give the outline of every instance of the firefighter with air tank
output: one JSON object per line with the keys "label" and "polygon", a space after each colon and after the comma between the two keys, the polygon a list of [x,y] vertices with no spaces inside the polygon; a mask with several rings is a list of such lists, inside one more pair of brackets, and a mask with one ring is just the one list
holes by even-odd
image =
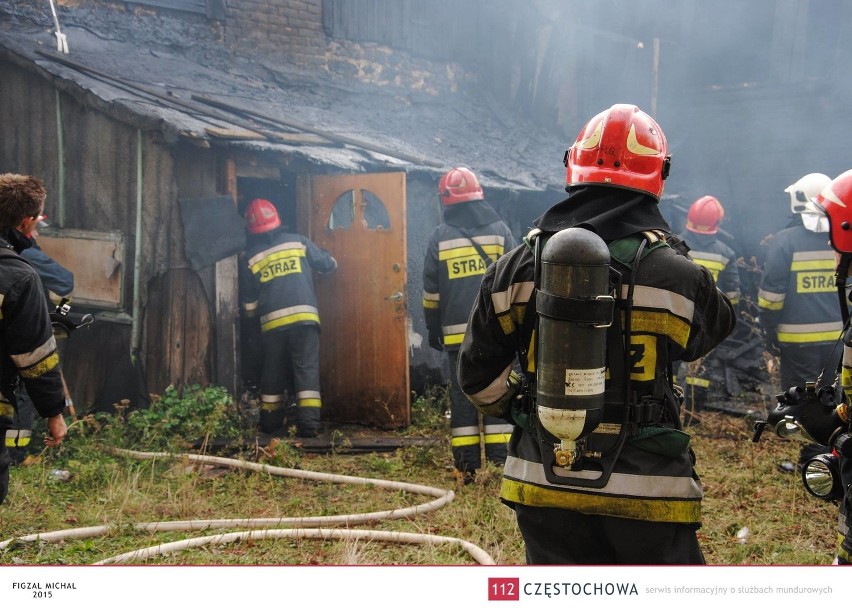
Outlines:
{"label": "firefighter with air tank", "polygon": [[[487,270],[471,314],[459,358],[459,384],[482,413],[510,420],[515,424],[501,486],[501,500],[514,509],[530,564],[699,564],[705,562],[695,534],[700,525],[701,484],[693,468],[694,456],[681,425],[679,393],[671,384],[671,363],[676,360],[692,361],[706,354],[732,331],[736,315],[730,300],[718,290],[709,271],[673,249],[666,240],[671,232],[657,205],[671,164],[666,139],[655,120],[633,105],[617,104],[590,119],[565,155],[568,197],[544,212],[522,244]],[[522,372],[513,372],[516,359]]]}

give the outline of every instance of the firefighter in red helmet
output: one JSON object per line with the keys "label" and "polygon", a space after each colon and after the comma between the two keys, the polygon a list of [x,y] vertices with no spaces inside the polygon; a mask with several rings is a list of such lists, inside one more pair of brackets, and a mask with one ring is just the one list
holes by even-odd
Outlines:
{"label": "firefighter in red helmet", "polygon": [[[673,360],[695,360],[708,352],[730,333],[735,323],[734,307],[717,288],[709,271],[672,249],[667,240],[670,230],[658,207],[671,162],[665,137],[657,122],[634,105],[617,104],[590,119],[565,155],[568,196],[539,217],[524,242],[488,269],[473,307],[459,357],[459,380],[464,391],[481,412],[515,422],[499,496],[514,509],[530,564],[698,564],[704,561],[697,539],[702,488],[695,472],[688,436],[681,430],[679,396],[671,384],[670,365]],[[570,295],[571,287],[595,276],[604,286],[584,295]],[[512,371],[517,359],[521,372]]]}
{"label": "firefighter in red helmet", "polygon": [[438,192],[443,220],[432,233],[428,241],[423,270],[423,306],[430,347],[448,353],[450,369],[451,446],[455,470],[465,484],[475,480],[475,471],[481,467],[482,445],[487,460],[502,466],[506,457],[506,444],[512,428],[505,420],[485,416],[480,430],[479,414],[459,387],[456,375],[459,348],[467,326],[467,318],[486,268],[516,244],[509,228],[494,209],[485,201],[482,187],[474,173],[466,167],[456,167],[445,173],[439,181]]}
{"label": "firefighter in red helmet", "polygon": [[[829,223],[829,233],[831,245],[837,253],[837,265],[836,274],[840,287],[838,294],[841,314],[844,320],[841,384],[844,394],[843,403],[838,408],[838,414],[843,415],[846,423],[846,435],[852,435],[852,430],[849,407],[852,402],[852,327],[849,320],[845,280],[852,276],[852,168],[830,181],[813,201],[815,208],[827,216]],[[836,562],[843,565],[852,563],[852,445],[848,444],[839,448],[835,445],[827,459],[837,458],[839,479],[841,483],[840,519],[838,523],[838,544]]]}
{"label": "firefighter in red helmet", "polygon": [[295,393],[297,435],[301,437],[314,437],[321,431],[320,412],[322,408],[319,375],[319,350],[320,320],[311,272],[312,268],[322,274],[330,274],[338,267],[335,259],[304,236],[290,232],[281,223],[277,209],[269,200],[253,199],[246,209],[248,240],[243,265],[248,274],[243,275],[242,302],[247,317],[258,322],[261,332],[263,355],[260,382],[261,393],[260,426],[263,432],[272,433],[283,427],[290,391]]}
{"label": "firefighter in red helmet", "polygon": [[[719,237],[719,228],[725,216],[724,208],[719,200],[711,195],[705,195],[695,200],[689,208],[683,236],[690,249],[689,256],[692,260],[708,269],[711,273],[717,286],[729,299],[736,309],[740,301],[740,280],[736,255],[733,249]],[[687,374],[683,380],[688,407],[692,410],[701,410],[711,386],[718,385],[725,387],[724,382],[718,380],[713,371],[716,361],[708,357],[687,367]],[[718,371],[725,372],[724,365],[719,365]]]}
{"label": "firefighter in red helmet", "polygon": [[717,198],[705,194],[690,205],[685,226],[687,239],[690,249],[689,255],[692,259],[710,270],[717,285],[726,295],[735,306],[740,302],[740,283],[735,251],[718,237],[719,227],[725,216],[724,208]]}

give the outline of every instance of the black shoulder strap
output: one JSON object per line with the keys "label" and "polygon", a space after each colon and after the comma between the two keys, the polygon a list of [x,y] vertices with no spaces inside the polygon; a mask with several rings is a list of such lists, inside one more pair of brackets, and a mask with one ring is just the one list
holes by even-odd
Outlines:
{"label": "black shoulder strap", "polygon": [[460,227],[455,228],[466,238],[471,242],[473,246],[486,264],[488,266],[493,263],[492,258],[488,256],[480,244],[474,240],[470,234],[464,228]]}

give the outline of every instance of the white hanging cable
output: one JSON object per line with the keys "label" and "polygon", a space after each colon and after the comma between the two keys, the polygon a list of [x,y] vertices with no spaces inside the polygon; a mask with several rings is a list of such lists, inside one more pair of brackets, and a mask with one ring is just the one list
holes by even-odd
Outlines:
{"label": "white hanging cable", "polygon": [[68,54],[69,52],[66,34],[61,33],[58,17],[54,3],[54,0],[49,0],[50,6],[55,28],[55,34],[57,41],[57,51],[61,53]]}

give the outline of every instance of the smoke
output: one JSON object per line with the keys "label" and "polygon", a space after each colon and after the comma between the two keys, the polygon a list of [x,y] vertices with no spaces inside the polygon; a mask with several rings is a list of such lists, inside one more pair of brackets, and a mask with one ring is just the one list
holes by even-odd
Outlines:
{"label": "smoke", "polygon": [[[534,65],[547,68],[547,79],[539,78],[523,105],[545,122],[556,123],[572,138],[588,118],[615,103],[633,103],[656,117],[668,138],[674,166],[666,190],[685,206],[706,193],[719,197],[728,212],[725,227],[735,238],[734,248],[742,255],[757,253],[762,238],[788,224],[789,200],[783,190],[802,175],[818,171],[834,177],[851,166],[844,147],[852,135],[845,112],[851,80],[846,76],[852,55],[852,38],[845,35],[852,23],[852,8],[840,0],[747,2],[728,0],[671,2],[666,0],[596,1],[537,0],[521,19],[522,27],[541,33],[550,28],[546,41],[540,38]],[[539,97],[557,101],[545,115]]]}

